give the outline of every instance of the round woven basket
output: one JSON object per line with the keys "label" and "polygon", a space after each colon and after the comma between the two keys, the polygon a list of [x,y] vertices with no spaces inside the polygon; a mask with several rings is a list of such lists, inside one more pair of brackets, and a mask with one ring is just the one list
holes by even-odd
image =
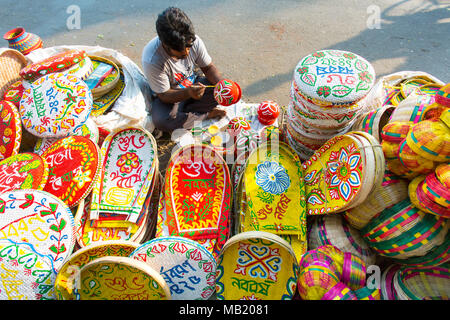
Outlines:
{"label": "round woven basket", "polygon": [[399,144],[395,142],[391,142],[386,140],[383,140],[381,144],[385,159],[389,161],[389,160],[393,160],[397,159],[397,155]]}
{"label": "round woven basket", "polygon": [[341,282],[340,282],[335,285],[328,291],[324,294],[321,300],[358,300],[357,296],[355,294],[345,283]]}
{"label": "round woven basket", "polygon": [[366,266],[364,262],[360,257],[349,252],[344,252],[344,259],[342,275],[341,276],[341,280],[349,286],[353,290],[357,290],[364,287],[366,279]]}
{"label": "round woven basket", "polygon": [[353,126],[353,130],[366,132],[370,134],[376,138],[378,142],[382,141],[381,133],[383,128],[385,127],[389,120],[390,116],[395,108],[396,107],[390,106],[384,106],[375,110],[374,110],[367,113]]}
{"label": "round woven basket", "polygon": [[444,242],[448,229],[448,224],[446,219],[425,213],[414,207],[409,199],[406,199],[393,206],[384,210],[375,216],[361,231],[362,236],[369,246],[379,254],[386,257],[390,257],[398,259],[405,259],[416,256],[423,256]]}
{"label": "round woven basket", "polygon": [[354,292],[358,300],[381,300],[381,290],[377,288],[371,289],[368,288],[368,287],[364,287],[355,291]]}
{"label": "round woven basket", "polygon": [[119,80],[120,76],[120,70],[118,66],[111,60],[103,57],[91,55],[89,55],[89,57],[93,62],[97,61],[105,63],[110,65],[114,68],[115,72],[115,77],[111,77],[111,80],[106,83],[103,83],[99,86],[95,88],[91,89],[91,90],[94,100],[97,99],[110,91],[115,87]]}
{"label": "round woven basket", "polygon": [[344,216],[351,226],[359,230],[363,228],[373,217],[385,209],[390,207],[407,198],[408,198],[408,181],[407,181],[396,176],[387,171],[384,175],[383,181],[381,185],[376,187],[366,199],[363,203],[353,208],[347,210],[344,214]]}
{"label": "round woven basket", "polygon": [[426,269],[406,268],[401,268],[394,278],[394,286],[400,300],[450,300],[450,264],[445,264],[440,266]]}
{"label": "round woven basket", "polygon": [[423,211],[437,216],[446,218],[450,218],[450,206],[443,206],[429,198],[422,188],[426,178],[425,176],[419,176],[412,180],[409,185],[408,191],[412,204],[418,208]]}
{"label": "round woven basket", "polygon": [[21,78],[19,74],[21,69],[25,67],[28,63],[27,58],[20,52],[16,50],[12,49],[0,48],[0,97],[2,97],[6,90],[15,82],[21,80]]}
{"label": "round woven basket", "polygon": [[412,127],[407,136],[406,139],[409,146],[412,150],[421,156],[432,161],[445,162],[450,161],[450,128],[445,125],[441,120],[426,120],[420,122]]}
{"label": "round woven basket", "polygon": [[448,189],[450,189],[450,164],[444,164],[444,163],[437,166],[435,172],[437,179]]}
{"label": "round woven basket", "polygon": [[371,265],[376,263],[376,255],[363,240],[358,231],[347,223],[339,213],[334,215],[329,215],[317,216],[312,223],[308,237],[308,248],[315,249],[324,245],[332,245],[338,248],[344,252],[350,252],[359,257],[364,261],[366,265]]}
{"label": "round woven basket", "polygon": [[381,296],[382,300],[398,300],[397,294],[394,285],[393,281],[396,274],[400,268],[400,265],[394,264],[390,264],[383,272],[381,278],[380,288],[381,292]]}
{"label": "round woven basket", "polygon": [[399,144],[398,151],[398,157],[401,163],[407,168],[412,171],[416,172],[420,174],[427,174],[433,172],[436,165],[434,161],[427,159],[421,156],[412,150],[408,144],[406,138]]}
{"label": "round woven basket", "polygon": [[381,133],[381,137],[383,141],[386,141],[395,143],[399,143],[405,139],[407,135],[414,123],[410,121],[406,122],[396,121],[395,122],[391,122],[387,124],[382,128]]}

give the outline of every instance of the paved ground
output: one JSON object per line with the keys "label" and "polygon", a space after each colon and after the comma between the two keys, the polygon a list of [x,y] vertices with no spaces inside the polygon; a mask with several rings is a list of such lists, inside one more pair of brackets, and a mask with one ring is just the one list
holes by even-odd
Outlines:
{"label": "paved ground", "polygon": [[[196,31],[205,42],[214,61],[224,75],[239,83],[243,90],[243,99],[247,102],[257,103],[266,99],[273,99],[283,106],[289,102],[289,86],[295,66],[302,57],[316,50],[330,48],[353,51],[371,61],[379,76],[402,70],[416,70],[428,72],[445,82],[450,82],[450,45],[448,41],[450,26],[450,5],[448,1],[428,0],[389,1],[385,0],[362,1],[352,0],[333,1],[329,0],[260,0],[256,1],[242,0],[182,0],[178,1],[156,0],[135,0],[131,1],[109,0],[102,1],[90,0],[75,1],[61,0],[31,1],[0,0],[1,12],[0,35],[18,25],[42,37],[46,46],[70,44],[99,45],[119,50],[140,65],[141,52],[145,44],[155,35],[154,24],[158,13],[170,5],[177,6],[186,11],[196,27]],[[73,12],[66,12],[72,4],[80,8],[80,30],[69,30],[66,23],[75,21],[70,19]],[[379,29],[373,28],[379,21]],[[380,20],[376,20],[378,10]]]}
{"label": "paved ground", "polygon": [[[243,100],[252,104],[271,99],[286,107],[289,101],[289,88],[295,66],[301,58],[317,50],[331,48],[355,52],[371,62],[379,76],[399,71],[414,70],[427,72],[445,82],[450,82],[450,2],[438,0],[408,0],[398,1],[378,0],[368,1],[346,0],[335,1],[329,0],[220,0],[182,0],[178,1],[156,0],[135,0],[131,1],[115,0],[57,0],[35,1],[0,0],[0,35],[17,26],[22,26],[28,31],[39,35],[44,40],[44,46],[67,45],[98,45],[118,50],[132,59],[140,66],[141,52],[146,43],[155,36],[155,21],[158,14],[170,5],[179,7],[187,12],[194,24],[198,35],[203,39],[214,62],[225,76],[239,83],[243,91]],[[169,156],[170,144],[167,136],[158,141],[162,173]],[[77,22],[73,14],[79,9],[79,29],[70,30],[70,26]],[[4,47],[8,42],[2,39]]]}

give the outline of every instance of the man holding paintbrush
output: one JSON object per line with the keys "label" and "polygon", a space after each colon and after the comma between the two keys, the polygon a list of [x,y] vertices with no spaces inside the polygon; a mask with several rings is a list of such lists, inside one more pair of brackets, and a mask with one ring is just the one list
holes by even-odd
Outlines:
{"label": "man holding paintbrush", "polygon": [[[143,51],[142,63],[145,75],[153,92],[156,96],[152,103],[152,118],[156,128],[165,132],[171,132],[179,128],[189,129],[194,126],[194,122],[206,119],[221,118],[225,115],[225,111],[216,108],[218,104],[213,95],[214,85],[222,79],[221,74],[213,63],[202,40],[196,35],[191,21],[183,11],[177,8],[169,7],[158,16],[156,23],[156,30],[158,35],[147,44]],[[203,72],[204,77],[199,75],[198,68]]]}

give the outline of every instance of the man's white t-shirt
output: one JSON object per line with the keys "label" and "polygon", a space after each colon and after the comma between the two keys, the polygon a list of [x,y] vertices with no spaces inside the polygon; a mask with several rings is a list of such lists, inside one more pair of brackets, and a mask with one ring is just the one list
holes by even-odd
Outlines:
{"label": "man's white t-shirt", "polygon": [[203,68],[209,65],[212,61],[201,38],[197,36],[187,57],[183,59],[174,58],[169,56],[163,47],[161,42],[158,37],[153,38],[143,49],[142,62],[144,73],[149,83],[150,87],[154,93],[163,93],[170,89],[189,87],[196,79],[195,67]]}

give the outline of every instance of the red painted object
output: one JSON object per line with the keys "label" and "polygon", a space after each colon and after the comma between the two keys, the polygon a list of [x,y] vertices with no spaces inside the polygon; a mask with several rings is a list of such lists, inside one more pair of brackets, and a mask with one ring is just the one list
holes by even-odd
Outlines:
{"label": "red painted object", "polygon": [[229,106],[236,103],[240,100],[242,95],[242,91],[239,85],[235,82],[231,80],[227,79],[223,79],[217,83],[214,89],[214,97],[219,104],[223,106]]}
{"label": "red painted object", "polygon": [[4,39],[8,41],[9,44],[9,48],[14,49],[20,52],[24,55],[26,55],[35,50],[39,48],[42,48],[43,44],[41,38],[34,34],[26,32],[24,28],[19,27],[13,29],[9,31],[4,34]]}
{"label": "red painted object", "polygon": [[258,119],[262,124],[267,125],[271,125],[275,122],[279,115],[280,111],[280,109],[277,103],[273,101],[267,100],[269,101],[263,101],[258,107],[257,111],[258,115]]}

